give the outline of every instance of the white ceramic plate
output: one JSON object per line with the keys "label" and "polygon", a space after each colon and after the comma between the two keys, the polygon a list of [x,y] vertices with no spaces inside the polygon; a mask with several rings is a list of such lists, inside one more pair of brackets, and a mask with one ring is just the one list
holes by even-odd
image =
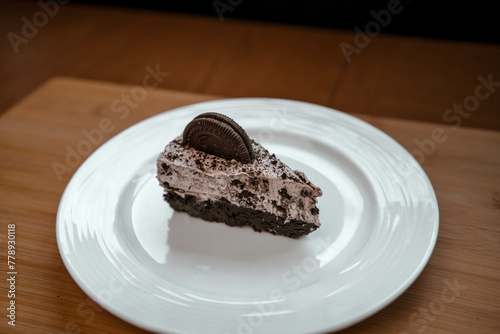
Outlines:
{"label": "white ceramic plate", "polygon": [[[108,141],[86,160],[71,180],[62,197],[57,217],[57,239],[61,255],[69,272],[80,287],[95,301],[115,315],[145,330],[169,333],[310,333],[339,330],[363,320],[386,306],[406,290],[423,270],[433,250],[438,232],[438,206],[431,183],[419,165],[406,150],[384,133],[359,119],[331,109],[307,103],[280,99],[249,98],[221,100],[192,105],[163,113],[135,125]],[[248,133],[291,167],[305,172],[313,183],[321,187],[324,195],[319,200],[321,228],[309,235],[297,240],[204,221],[173,211],[162,197],[162,189],[156,180],[155,160],[167,143],[181,133],[186,124],[197,115],[209,111],[221,112],[235,119]]]}

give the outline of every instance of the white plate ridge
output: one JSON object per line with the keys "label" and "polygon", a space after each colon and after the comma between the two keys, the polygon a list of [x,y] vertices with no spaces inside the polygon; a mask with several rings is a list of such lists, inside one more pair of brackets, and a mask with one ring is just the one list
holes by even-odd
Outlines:
{"label": "white plate ridge", "polygon": [[[105,143],[85,161],[72,178],[62,196],[57,216],[56,233],[61,256],[69,272],[79,286],[96,302],[115,315],[141,328],[158,333],[316,333],[343,329],[371,316],[401,295],[415,280],[427,264],[435,245],[439,226],[438,204],[432,185],[420,166],[406,150],[383,132],[363,121],[339,111],[305,102],[266,98],[237,98],[200,103],[165,112],[136,124]],[[223,113],[236,120],[252,137],[294,169],[301,170],[324,191],[318,202],[322,226],[317,231],[297,240],[201,220],[173,211],[162,197],[163,190],[156,179],[156,158],[168,142],[181,133],[186,124],[198,114],[209,111]]]}

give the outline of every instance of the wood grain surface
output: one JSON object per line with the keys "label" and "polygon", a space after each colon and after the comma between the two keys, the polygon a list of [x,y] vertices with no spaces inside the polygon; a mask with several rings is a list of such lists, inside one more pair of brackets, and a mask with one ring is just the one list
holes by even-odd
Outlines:
{"label": "wood grain surface", "polygon": [[[63,77],[46,82],[0,117],[0,243],[3,276],[0,297],[3,312],[0,327],[1,333],[139,333],[143,331],[117,318],[89,299],[73,280],[63,264],[57,248],[55,232],[56,213],[61,195],[79,163],[75,164],[58,177],[52,166],[53,162],[65,163],[67,147],[74,148],[85,138],[81,131],[99,128],[104,118],[110,120],[102,139],[94,145],[93,150],[122,130],[150,116],[176,107],[221,97],[153,88],[121,118],[111,109],[114,102],[134,92],[134,86]],[[418,159],[430,178],[438,197],[440,216],[440,232],[435,250],[426,268],[413,285],[399,298],[380,312],[341,333],[382,333],[386,334],[431,333],[445,334],[466,333],[500,333],[500,291],[498,287],[500,276],[500,132],[439,124],[400,120],[369,115],[354,114],[391,135]],[[16,327],[8,326],[6,317],[8,301],[7,266],[7,224],[16,225]]]}
{"label": "wood grain surface", "polygon": [[[63,75],[137,85],[142,83],[144,68],[158,66],[171,75],[159,84],[161,88],[231,97],[254,96],[287,98],[311,102],[332,107],[342,111],[441,123],[447,125],[455,125],[457,113],[445,114],[452,106],[470,103],[467,118],[463,118],[463,126],[500,130],[500,45],[415,38],[382,34],[374,36],[361,37],[354,30],[344,31],[238,20],[227,18],[222,22],[216,17],[209,17],[68,3],[51,10],[55,13],[43,21],[44,10],[37,1],[2,0],[0,6],[0,62],[0,112],[5,110],[50,77]],[[475,95],[479,77],[490,76],[496,84],[492,93],[476,105],[469,97]],[[340,45],[350,45],[354,53],[346,57]],[[27,27],[35,21],[40,23],[31,32]]]}

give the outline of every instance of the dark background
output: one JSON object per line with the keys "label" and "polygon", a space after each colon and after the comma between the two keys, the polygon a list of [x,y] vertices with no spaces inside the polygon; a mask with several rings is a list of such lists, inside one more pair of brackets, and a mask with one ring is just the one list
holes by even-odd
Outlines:
{"label": "dark background", "polygon": [[[205,0],[172,1],[132,0],[117,1],[109,0],[73,0],[74,3],[88,3],[187,13],[212,16],[218,20],[218,14],[214,4],[221,8],[228,6],[224,13],[224,19],[243,19],[342,29],[353,31],[353,27],[359,27],[362,31],[367,23],[374,20],[371,11],[377,12],[387,8],[390,0],[359,1],[311,0],[313,1],[283,0]],[[392,15],[390,23],[382,29],[382,33],[479,42],[500,43],[500,16],[494,1],[456,1],[400,0],[400,5],[403,9],[398,15]]]}

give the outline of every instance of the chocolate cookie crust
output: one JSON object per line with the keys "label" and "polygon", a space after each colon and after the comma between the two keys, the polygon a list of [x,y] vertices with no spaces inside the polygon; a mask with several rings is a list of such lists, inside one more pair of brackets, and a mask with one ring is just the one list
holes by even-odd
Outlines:
{"label": "chocolate cookie crust", "polygon": [[281,235],[292,238],[298,238],[311,232],[317,229],[317,225],[300,220],[294,219],[285,224],[285,218],[271,213],[235,205],[222,198],[216,201],[208,200],[202,200],[197,197],[192,195],[188,195],[184,198],[172,191],[168,191],[163,196],[173,209],[181,212],[185,212],[194,217],[201,218],[208,221],[224,223],[230,226],[249,226],[258,232],[265,231],[277,235]]}

